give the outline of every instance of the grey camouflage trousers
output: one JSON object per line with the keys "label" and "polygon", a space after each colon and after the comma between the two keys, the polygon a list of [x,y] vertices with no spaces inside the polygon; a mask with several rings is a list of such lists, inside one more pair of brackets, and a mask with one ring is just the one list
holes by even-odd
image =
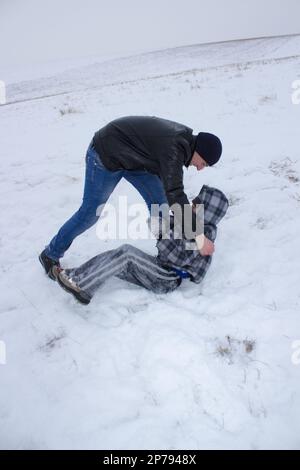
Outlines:
{"label": "grey camouflage trousers", "polygon": [[71,278],[78,286],[92,297],[100,286],[108,279],[114,276],[120,279],[125,280],[131,283],[145,288],[155,293],[167,293],[172,291],[178,287],[181,283],[181,278],[172,269],[162,267],[155,256],[152,256],[129,244],[125,244],[116,249],[104,252],[92,258],[77,268],[65,269],[66,275]]}

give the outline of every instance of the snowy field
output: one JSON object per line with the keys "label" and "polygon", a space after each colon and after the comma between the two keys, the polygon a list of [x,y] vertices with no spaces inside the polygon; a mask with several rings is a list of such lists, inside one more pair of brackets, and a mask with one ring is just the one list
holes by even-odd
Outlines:
{"label": "snowy field", "polygon": [[[0,448],[5,449],[106,449],[217,449],[300,449],[300,366],[292,358],[294,341],[300,340],[300,264],[299,241],[300,219],[300,106],[292,104],[292,82],[300,79],[300,36],[179,48],[82,66],[48,77],[10,84],[7,89],[8,105],[0,106],[1,254],[0,340],[6,344],[6,365],[0,365]],[[196,131],[211,131],[221,136],[225,154],[217,167],[198,173],[193,168],[185,171],[185,187],[189,197],[194,197],[205,183],[223,190],[230,200],[230,209],[220,226],[213,263],[203,284],[195,286],[187,281],[176,291],[167,295],[156,295],[118,280],[111,280],[101,289],[88,306],[82,306],[45,276],[36,257],[61,225],[80,206],[83,184],[85,151],[95,131],[113,118],[130,114],[157,115],[189,125]],[[75,266],[98,253],[119,245],[122,241],[99,241],[94,227],[75,241],[63,260],[63,266]],[[112,202],[127,194],[132,202],[141,198],[129,184],[122,182],[112,196]],[[132,242],[150,253],[155,253],[154,240]]]}

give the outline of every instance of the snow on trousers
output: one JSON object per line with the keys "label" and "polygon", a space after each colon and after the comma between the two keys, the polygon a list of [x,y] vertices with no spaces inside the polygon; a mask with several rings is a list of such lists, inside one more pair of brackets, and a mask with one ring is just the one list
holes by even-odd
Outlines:
{"label": "snow on trousers", "polygon": [[180,285],[181,279],[172,269],[161,266],[156,257],[150,255],[129,244],[125,244],[116,249],[107,251],[98,255],[76,268],[65,270],[66,274],[82,289],[92,297],[100,286],[108,279],[114,276],[120,279],[125,280],[133,284],[143,287],[156,293],[167,293],[172,291]]}

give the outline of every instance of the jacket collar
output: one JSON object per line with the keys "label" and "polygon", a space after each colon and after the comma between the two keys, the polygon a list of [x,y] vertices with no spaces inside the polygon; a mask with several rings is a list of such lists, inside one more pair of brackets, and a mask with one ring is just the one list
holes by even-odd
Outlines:
{"label": "jacket collar", "polygon": [[191,153],[189,157],[187,159],[185,163],[186,168],[187,167],[190,165],[195,149],[196,145],[196,141],[197,137],[198,136],[192,135],[192,139],[190,145]]}

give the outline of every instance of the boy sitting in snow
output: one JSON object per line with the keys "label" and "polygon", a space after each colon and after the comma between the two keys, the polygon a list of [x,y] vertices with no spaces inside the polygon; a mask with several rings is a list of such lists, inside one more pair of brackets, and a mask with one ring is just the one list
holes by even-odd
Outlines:
{"label": "boy sitting in snow", "polygon": [[[167,293],[176,289],[181,283],[184,277],[196,283],[201,283],[211,263],[212,256],[202,256],[197,249],[189,249],[187,244],[192,242],[185,239],[175,239],[172,227],[169,236],[166,240],[160,232],[156,245],[159,253],[156,258],[129,244],[125,244],[116,249],[107,251],[92,258],[77,268],[65,269],[54,267],[54,274],[60,286],[73,295],[81,303],[88,304],[99,287],[109,278],[114,276],[157,293]],[[204,185],[199,194],[192,202],[195,209],[197,204],[204,204],[204,235],[214,243],[217,233],[217,224],[224,216],[228,208],[228,200],[220,190]]]}

